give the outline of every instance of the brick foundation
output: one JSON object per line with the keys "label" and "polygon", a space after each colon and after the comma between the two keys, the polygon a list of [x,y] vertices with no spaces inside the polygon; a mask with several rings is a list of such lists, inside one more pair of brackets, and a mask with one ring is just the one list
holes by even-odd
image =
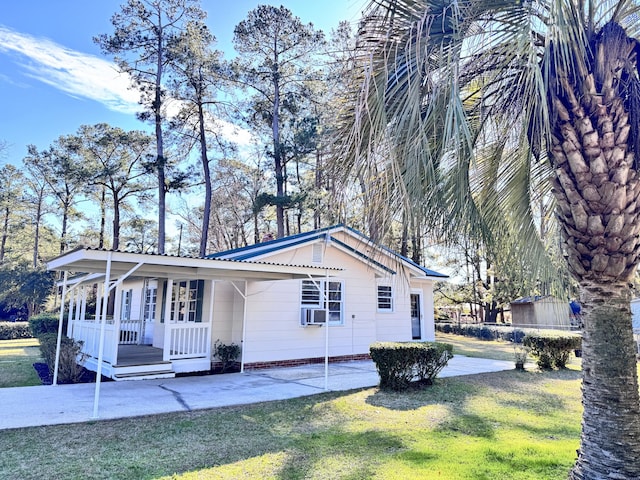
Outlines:
{"label": "brick foundation", "polygon": [[[309,358],[289,360],[283,360],[264,362],[260,362],[246,363],[244,366],[245,370],[258,370],[277,367],[289,367],[314,364],[319,364],[324,363],[325,359],[324,357],[312,357],[314,358]],[[329,357],[329,362],[331,363],[360,360],[370,360],[370,355],[367,353],[363,354],[359,354]]]}

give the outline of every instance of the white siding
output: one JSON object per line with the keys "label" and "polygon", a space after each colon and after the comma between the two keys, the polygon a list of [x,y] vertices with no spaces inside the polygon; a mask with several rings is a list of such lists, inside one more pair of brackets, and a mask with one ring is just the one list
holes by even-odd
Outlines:
{"label": "white siding", "polygon": [[[409,275],[392,275],[382,269],[371,266],[355,255],[331,244],[326,248],[323,266],[343,268],[331,280],[342,281],[344,286],[344,325],[329,327],[329,356],[338,356],[368,353],[370,344],[377,341],[411,341],[410,294],[412,288],[405,282]],[[251,282],[248,287],[245,348],[244,363],[276,361],[325,356],[325,327],[300,326],[300,280],[274,282]],[[411,287],[421,289],[423,322],[422,327],[423,339],[434,340],[432,281],[421,281]],[[308,245],[269,256],[268,261],[276,263],[311,264],[314,257],[313,245]],[[390,313],[377,313],[377,285],[380,278],[394,285],[394,311]],[[403,268],[401,264],[382,255],[375,261],[387,263],[389,268],[395,271]],[[240,309],[234,313],[236,320],[242,313]]]}

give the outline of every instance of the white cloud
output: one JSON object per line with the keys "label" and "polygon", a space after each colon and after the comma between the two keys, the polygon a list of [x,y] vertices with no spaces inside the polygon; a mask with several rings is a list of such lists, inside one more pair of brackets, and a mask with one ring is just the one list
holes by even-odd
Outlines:
{"label": "white cloud", "polygon": [[[141,110],[139,103],[140,92],[131,87],[129,74],[119,72],[115,64],[95,56],[70,49],[45,38],[41,38],[15,31],[0,24],[0,53],[18,54],[18,64],[28,76],[62,91],[73,97],[86,98],[99,102],[114,111],[132,115]],[[215,122],[220,126],[223,136],[241,145],[250,143],[252,136],[247,130],[219,119]],[[177,114],[181,106],[179,101],[167,102],[166,113],[170,116]],[[18,85],[18,80],[1,74],[0,80]]]}
{"label": "white cloud", "polygon": [[91,99],[101,103],[115,111],[132,114],[140,110],[139,95],[136,91],[130,88],[130,78],[125,74],[119,73],[115,64],[95,56],[82,53],[62,46],[48,39],[36,37],[15,31],[0,25],[0,52],[12,53],[21,55],[18,64],[25,70],[26,75],[67,93],[72,96]]}

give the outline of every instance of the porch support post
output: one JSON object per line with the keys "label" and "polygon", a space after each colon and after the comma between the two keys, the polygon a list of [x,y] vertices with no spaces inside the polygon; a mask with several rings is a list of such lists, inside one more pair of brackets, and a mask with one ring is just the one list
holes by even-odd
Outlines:
{"label": "porch support post", "polygon": [[80,285],[75,289],[77,290],[76,294],[76,298],[75,313],[72,321],[69,321],[67,329],[67,336],[71,338],[73,337],[74,324],[79,321],[81,317],[81,313],[83,302],[83,298],[85,289],[84,285]]}
{"label": "porch support post", "polygon": [[329,279],[329,274],[327,268],[325,271],[325,284],[323,289],[321,281],[315,281],[312,276],[308,274],[309,279],[311,280],[318,289],[324,302],[325,317],[325,321],[324,325],[325,329],[325,346],[324,372],[325,382],[324,389],[328,390],[329,355],[329,303],[328,299]]}
{"label": "porch support post", "polygon": [[76,306],[79,295],[79,291],[77,286],[72,286],[69,290],[68,295],[69,293],[69,299],[68,303],[69,303],[67,319],[67,331],[66,333],[69,337],[69,331],[72,325],[75,316],[77,311],[77,306]]}
{"label": "porch support post", "polygon": [[245,290],[244,294],[232,281],[231,284],[243,299],[243,321],[242,325],[241,354],[241,369],[240,373],[244,373],[245,344],[246,330],[247,308],[247,281],[245,280]]}
{"label": "porch support post", "polygon": [[324,291],[325,307],[325,373],[325,383],[324,388],[326,392],[329,388],[328,387],[329,360],[329,301],[328,297],[329,285],[329,279],[328,270],[325,270],[325,287]]}
{"label": "porch support post", "polygon": [[110,281],[111,270],[112,252],[108,252],[107,257],[106,271],[105,275],[104,296],[102,303],[101,314],[101,318],[99,346],[98,360],[96,376],[96,382],[94,396],[93,419],[97,419],[98,417],[99,398],[101,385],[102,367],[104,351],[104,342],[108,299],[110,291],[109,285]]}
{"label": "porch support post", "polygon": [[171,333],[171,309],[172,297],[173,279],[167,279],[166,286],[165,304],[164,315],[164,331],[163,354],[163,361],[170,361]]}
{"label": "porch support post", "polygon": [[56,347],[56,353],[55,357],[54,368],[53,385],[57,385],[57,380],[58,374],[60,353],[62,332],[63,328],[64,308],[64,303],[67,289],[68,271],[65,271],[63,278],[63,288],[61,298],[58,331]]}
{"label": "porch support post", "polygon": [[241,373],[244,373],[245,355],[246,338],[247,312],[247,289],[248,283],[245,279],[244,284],[244,294],[241,294],[243,298],[243,314],[242,337],[241,360]]}
{"label": "porch support post", "polygon": [[212,361],[212,349],[211,347],[212,343],[213,321],[214,307],[215,287],[215,283],[214,279],[210,280],[211,284],[210,301],[208,321],[209,325],[209,332],[208,337],[206,340],[206,354],[210,362]]}
{"label": "porch support post", "polygon": [[118,280],[113,283],[115,284],[109,288],[114,291],[114,298],[113,331],[114,339],[113,344],[108,346],[112,349],[111,350],[112,365],[117,364],[117,358],[118,350],[120,339],[121,317],[122,313],[122,296],[118,297],[118,286],[121,282]]}

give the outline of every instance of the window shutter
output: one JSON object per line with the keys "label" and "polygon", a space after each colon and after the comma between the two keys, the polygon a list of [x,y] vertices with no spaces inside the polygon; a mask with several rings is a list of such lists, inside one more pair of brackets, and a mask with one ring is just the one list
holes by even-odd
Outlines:
{"label": "window shutter", "polygon": [[202,322],[203,297],[204,293],[204,280],[197,280],[197,288],[196,309],[196,313],[195,322]]}
{"label": "window shutter", "polygon": [[161,304],[160,321],[162,323],[164,323],[165,311],[166,300],[167,288],[167,279],[162,282],[163,287],[162,290],[162,300]]}

